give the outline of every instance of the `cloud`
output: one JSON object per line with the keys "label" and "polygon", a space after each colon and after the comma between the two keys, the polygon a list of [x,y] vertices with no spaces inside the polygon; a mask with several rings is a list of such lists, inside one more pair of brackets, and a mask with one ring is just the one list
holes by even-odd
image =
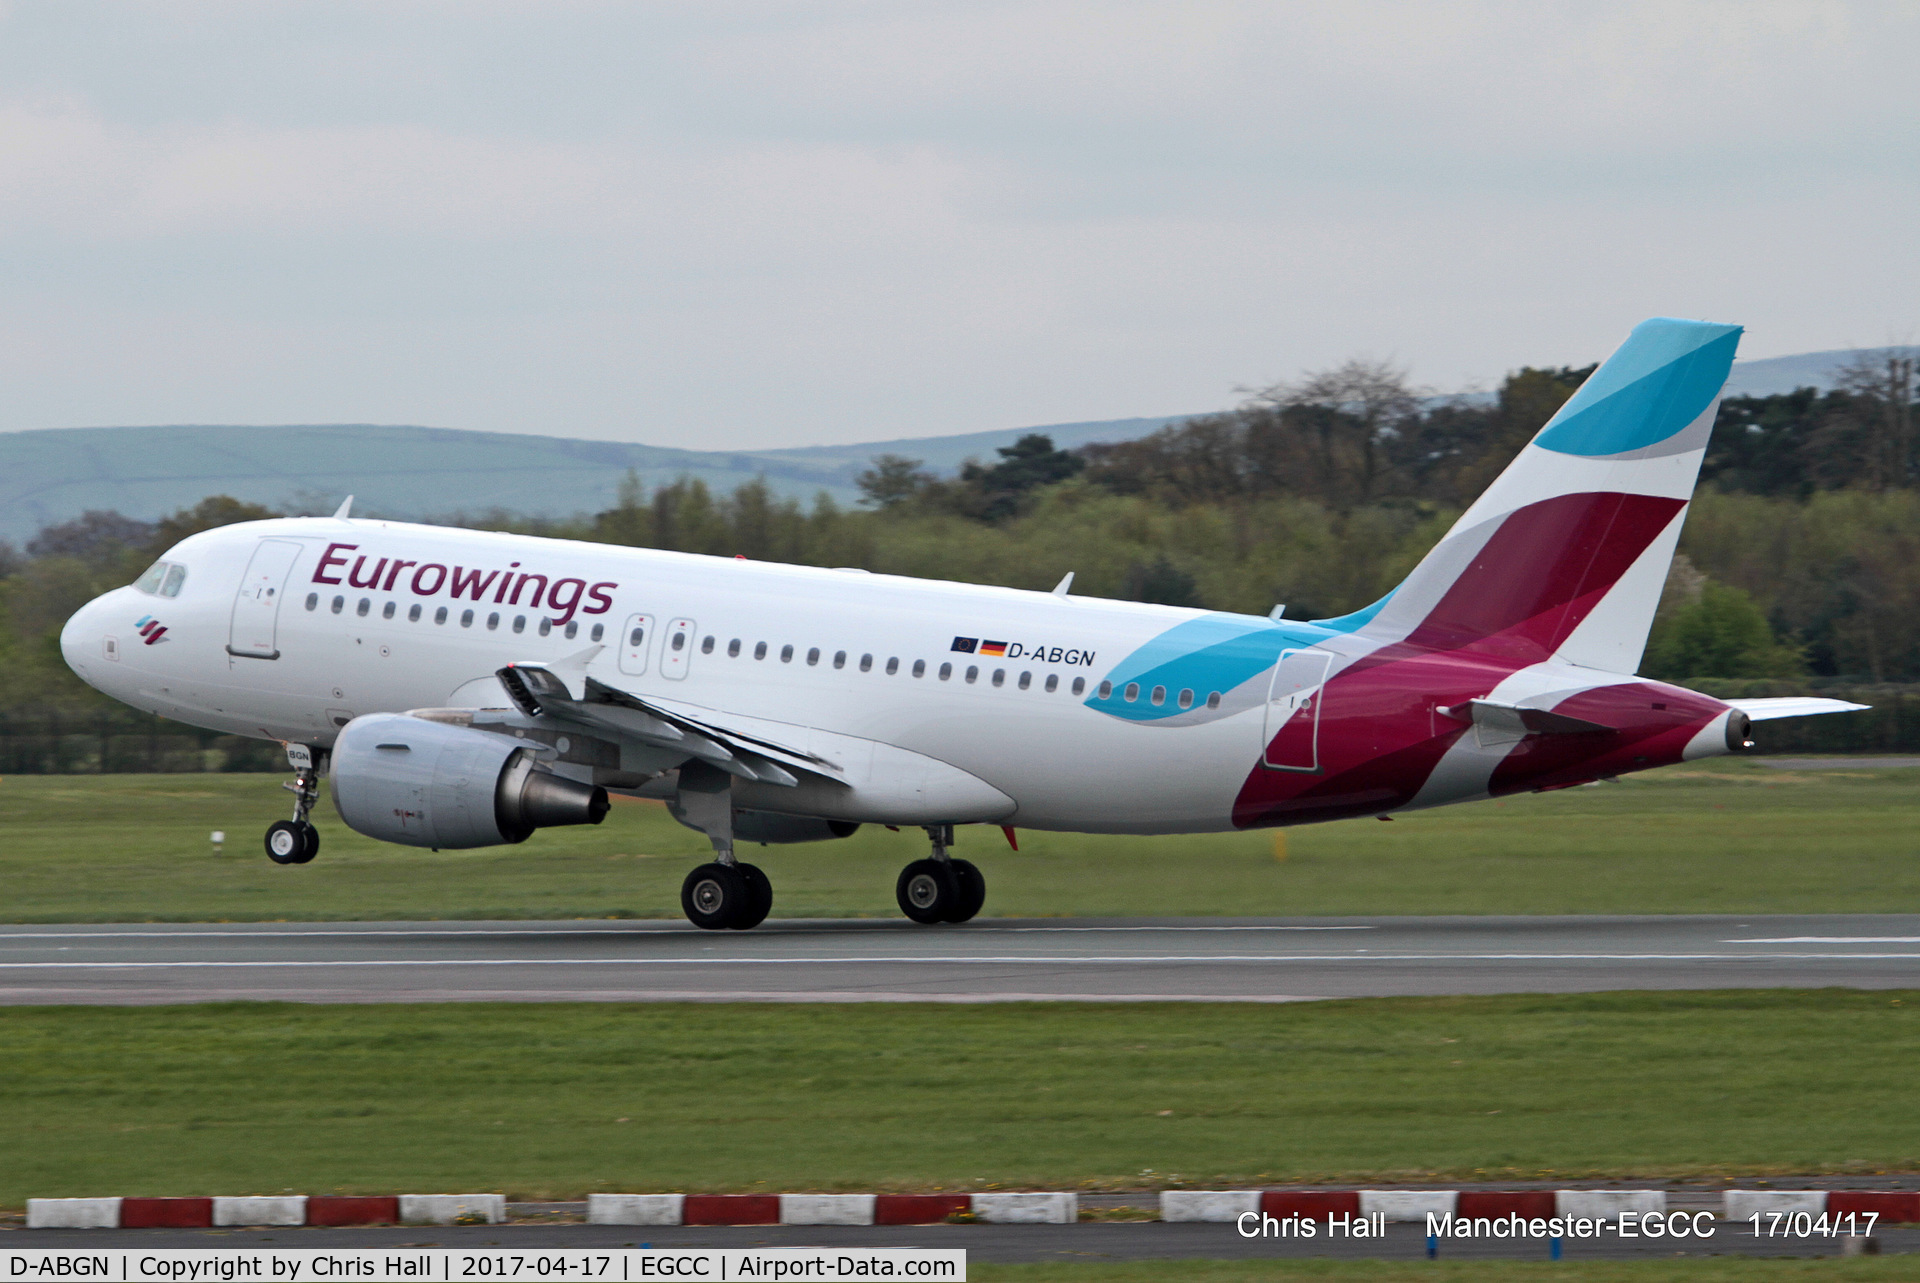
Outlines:
{"label": "cloud", "polygon": [[262,5],[182,2],[97,13],[78,5],[0,14],[0,306],[6,428],[82,422],[399,420],[707,444],[776,444],[1210,408],[1242,385],[1366,351],[1395,353],[1436,385],[1496,378],[1513,364],[1594,360],[1640,316],[1659,311],[1749,321],[1754,355],[1909,332],[1919,272],[1902,223],[1920,174],[1887,158],[1912,154],[1920,121],[1906,64],[1920,15],[1893,7],[1790,4],[1369,4],[1135,3]]}

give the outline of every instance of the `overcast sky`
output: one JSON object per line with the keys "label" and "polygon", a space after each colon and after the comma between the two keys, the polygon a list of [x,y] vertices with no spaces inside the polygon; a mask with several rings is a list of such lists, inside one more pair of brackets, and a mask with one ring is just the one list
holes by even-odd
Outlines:
{"label": "overcast sky", "polygon": [[0,3],[0,429],[147,423],[406,422],[711,447],[790,446],[1215,409],[1236,389],[1364,354],[1394,357],[1439,390],[1491,384],[1513,366],[1597,360],[1641,317],[1674,314],[1747,324],[1743,357],[1914,340],[1920,327],[1920,5],[1825,3],[989,3],[319,3]]}

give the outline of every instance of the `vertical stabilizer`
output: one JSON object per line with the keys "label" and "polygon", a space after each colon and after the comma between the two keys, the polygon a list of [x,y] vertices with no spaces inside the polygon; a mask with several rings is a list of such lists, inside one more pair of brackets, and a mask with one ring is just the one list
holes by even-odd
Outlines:
{"label": "vertical stabilizer", "polygon": [[1351,617],[1360,635],[1442,649],[1478,651],[1506,662],[1534,663],[1550,657],[1611,672],[1632,673],[1639,664],[1741,331],[1737,326],[1659,318],[1640,323],[1368,620]]}

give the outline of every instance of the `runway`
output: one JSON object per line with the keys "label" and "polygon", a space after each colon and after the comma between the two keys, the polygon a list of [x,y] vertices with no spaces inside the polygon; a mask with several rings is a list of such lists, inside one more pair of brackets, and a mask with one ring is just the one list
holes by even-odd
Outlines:
{"label": "runway", "polygon": [[141,1004],[231,1000],[327,1002],[494,1001],[615,1001],[978,1002],[1038,1000],[1283,1002],[1354,996],[1743,987],[1920,987],[1920,915],[1718,916],[1651,917],[1408,917],[1305,919],[989,920],[931,930],[904,921],[776,920],[750,932],[703,932],[681,922],[628,921],[0,926],[0,1004]]}

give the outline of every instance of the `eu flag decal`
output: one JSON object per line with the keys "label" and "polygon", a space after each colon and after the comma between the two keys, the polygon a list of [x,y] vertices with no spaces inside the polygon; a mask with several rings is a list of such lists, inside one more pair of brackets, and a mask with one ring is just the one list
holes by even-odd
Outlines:
{"label": "eu flag decal", "polygon": [[974,653],[978,644],[978,639],[969,637],[962,637],[956,636],[953,640],[950,650],[954,652],[969,653]]}

